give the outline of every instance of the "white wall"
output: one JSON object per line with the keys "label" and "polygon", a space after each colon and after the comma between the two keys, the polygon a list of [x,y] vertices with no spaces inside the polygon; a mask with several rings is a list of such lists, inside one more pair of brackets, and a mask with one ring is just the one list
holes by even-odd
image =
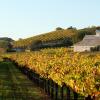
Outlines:
{"label": "white wall", "polygon": [[96,36],[100,36],[100,30],[96,30]]}
{"label": "white wall", "polygon": [[74,46],[74,52],[79,52],[90,51],[91,50],[91,46]]}

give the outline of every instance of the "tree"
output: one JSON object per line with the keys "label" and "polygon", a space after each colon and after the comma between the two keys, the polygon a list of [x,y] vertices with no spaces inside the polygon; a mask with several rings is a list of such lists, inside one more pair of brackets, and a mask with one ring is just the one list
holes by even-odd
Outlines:
{"label": "tree", "polygon": [[10,38],[6,37],[2,37],[1,39],[0,37],[0,40],[9,42],[13,42],[14,40]]}
{"label": "tree", "polygon": [[66,29],[75,29],[76,31],[76,27],[71,26]]}
{"label": "tree", "polygon": [[68,37],[69,38],[64,38],[63,41],[63,45],[68,46],[74,45],[73,44],[73,43],[72,39]]}
{"label": "tree", "polygon": [[58,28],[57,26],[56,31],[63,30],[65,30],[63,28],[59,27]]}
{"label": "tree", "polygon": [[30,46],[31,50],[38,49],[42,47],[42,41],[41,40],[37,40],[33,42]]}
{"label": "tree", "polygon": [[2,40],[0,40],[0,48],[8,48],[9,42]]}

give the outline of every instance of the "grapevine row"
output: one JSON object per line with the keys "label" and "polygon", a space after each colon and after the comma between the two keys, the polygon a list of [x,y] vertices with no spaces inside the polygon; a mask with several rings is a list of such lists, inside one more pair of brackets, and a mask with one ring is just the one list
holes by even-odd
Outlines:
{"label": "grapevine row", "polygon": [[100,92],[100,55],[99,53],[95,54],[88,54],[74,53],[69,51],[68,49],[64,48],[58,48],[54,49],[46,49],[38,51],[33,52],[29,52],[17,53],[2,55],[5,57],[7,57],[15,61],[21,66],[25,66],[39,74],[40,74],[41,77],[51,79],[59,85],[61,86],[64,84],[65,84],[70,87],[75,91],[78,93],[82,94],[83,96],[92,95],[93,93]]}

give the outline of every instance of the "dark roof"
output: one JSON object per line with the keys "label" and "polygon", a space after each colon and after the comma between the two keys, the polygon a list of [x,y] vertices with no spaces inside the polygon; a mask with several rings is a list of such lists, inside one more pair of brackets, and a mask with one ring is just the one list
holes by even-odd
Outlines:
{"label": "dark roof", "polygon": [[92,35],[86,35],[82,41],[75,44],[74,46],[96,46],[100,45],[100,36]]}

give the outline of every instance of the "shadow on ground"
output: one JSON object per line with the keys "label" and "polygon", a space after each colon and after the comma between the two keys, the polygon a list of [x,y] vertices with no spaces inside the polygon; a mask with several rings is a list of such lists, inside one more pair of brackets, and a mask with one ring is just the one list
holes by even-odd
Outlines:
{"label": "shadow on ground", "polygon": [[38,87],[23,74],[10,62],[0,62],[0,100],[50,100],[50,98],[45,94],[43,90],[42,90]]}

